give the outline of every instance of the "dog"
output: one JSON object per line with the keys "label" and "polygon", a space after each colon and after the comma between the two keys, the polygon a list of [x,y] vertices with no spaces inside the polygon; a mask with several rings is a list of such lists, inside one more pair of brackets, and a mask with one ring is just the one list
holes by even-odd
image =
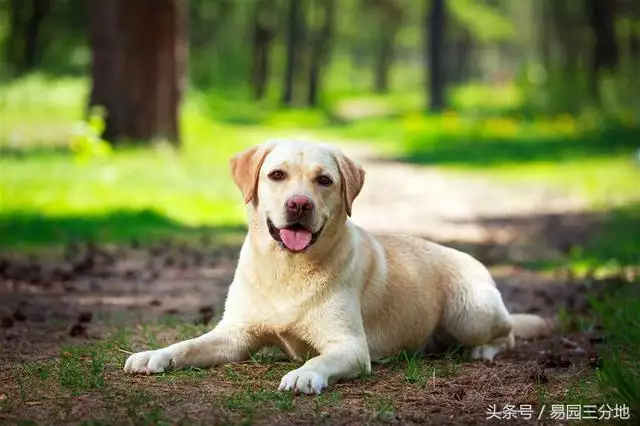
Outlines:
{"label": "dog", "polygon": [[417,237],[397,235],[375,235],[350,222],[352,207],[364,184],[365,170],[332,145],[291,140],[269,140],[235,155],[230,161],[232,175],[243,196],[248,218],[248,231],[240,252],[237,268],[226,298],[222,319],[209,333],[162,348],[133,354],[126,361],[124,370],[129,373],[157,373],[187,367],[207,367],[246,360],[252,352],[267,346],[279,347],[291,360],[305,361],[302,366],[287,373],[280,382],[279,390],[308,394],[318,394],[335,382],[371,372],[371,362],[383,362],[403,351],[432,352],[454,344],[466,348],[472,358],[491,361],[499,353],[514,347],[515,337],[533,338],[550,334],[550,323],[535,314],[509,314],[488,270],[470,255]]}

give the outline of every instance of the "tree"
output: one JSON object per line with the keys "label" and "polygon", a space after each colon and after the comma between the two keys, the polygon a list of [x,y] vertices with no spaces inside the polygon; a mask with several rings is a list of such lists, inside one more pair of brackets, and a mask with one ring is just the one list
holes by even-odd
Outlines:
{"label": "tree", "polygon": [[255,98],[259,100],[264,96],[269,78],[269,67],[271,46],[276,34],[276,13],[273,0],[258,0],[255,5],[253,21],[253,39],[252,62],[252,84]]}
{"label": "tree", "polygon": [[591,87],[592,94],[597,97],[599,78],[603,71],[615,71],[619,63],[619,52],[615,29],[615,0],[586,0],[585,4],[587,8],[587,12],[594,39],[590,73]]}
{"label": "tree", "polygon": [[282,103],[287,106],[291,105],[294,99],[294,92],[296,75],[301,65],[302,37],[304,29],[304,18],[302,0],[289,0],[288,14],[287,19],[286,48],[286,56],[284,89],[282,99]]}
{"label": "tree", "polygon": [[378,18],[380,30],[378,36],[377,48],[374,66],[374,90],[378,93],[387,93],[389,84],[389,71],[395,55],[395,49],[396,37],[402,24],[403,16],[403,12],[397,0],[369,0]]}
{"label": "tree", "polygon": [[178,113],[183,87],[187,55],[186,32],[187,0],[113,0],[108,2],[101,0],[92,0],[90,8],[90,40],[92,56],[92,86],[90,105],[105,107],[107,115],[107,127],[104,136],[111,141],[126,139],[132,141],[148,141],[158,138],[166,139],[177,145],[179,141]]}
{"label": "tree", "polygon": [[584,51],[580,36],[584,34],[584,19],[579,19],[583,16],[577,3],[578,9],[576,12],[576,2],[569,0],[546,0],[542,3],[546,8],[547,12],[545,17],[552,25],[547,24],[546,27],[553,27],[554,31],[555,39],[549,38],[546,42],[547,46],[551,46],[553,41],[557,41],[562,55],[564,72],[567,77],[574,78],[579,68],[580,56]]}
{"label": "tree", "polygon": [[323,0],[322,3],[323,8],[322,12],[323,16],[322,27],[313,36],[311,41],[308,90],[307,104],[313,107],[317,105],[322,69],[328,58],[333,32],[335,13],[335,0]]}
{"label": "tree", "polygon": [[14,73],[18,75],[31,71],[37,67],[42,51],[42,40],[41,33],[42,25],[50,10],[50,4],[49,0],[11,0],[9,4],[10,6],[10,20],[6,56],[7,61],[11,66]]}
{"label": "tree", "polygon": [[124,101],[121,96],[124,60],[121,50],[124,41],[119,29],[119,19],[116,0],[111,3],[98,0],[92,0],[89,9],[89,38],[92,56],[91,67],[92,85],[90,95],[89,105],[103,107],[106,111],[106,126],[104,137],[108,140],[114,140],[122,133],[126,126],[125,121],[126,108],[122,105]]}
{"label": "tree", "polygon": [[427,4],[431,3],[431,7],[427,7],[425,23],[426,28],[425,32],[427,51],[425,56],[428,58],[429,81],[428,88],[429,110],[436,112],[442,110],[445,105],[445,95],[446,85],[443,56],[445,37],[446,13],[444,0],[427,0]]}

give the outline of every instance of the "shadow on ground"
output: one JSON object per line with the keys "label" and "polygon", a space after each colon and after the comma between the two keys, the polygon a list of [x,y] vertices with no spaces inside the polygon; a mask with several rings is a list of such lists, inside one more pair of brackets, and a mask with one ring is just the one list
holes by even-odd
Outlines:
{"label": "shadow on ground", "polygon": [[104,214],[69,216],[44,216],[33,213],[17,214],[0,214],[0,251],[9,251],[26,248],[31,249],[44,248],[52,246],[62,246],[73,243],[96,242],[103,244],[113,243],[143,245],[162,239],[180,240],[215,239],[224,239],[242,236],[246,227],[237,225],[202,227],[190,227],[152,210],[122,210]]}
{"label": "shadow on ground", "polygon": [[[520,215],[480,218],[473,222],[481,224],[492,235],[496,235],[494,240],[478,244],[450,241],[443,243],[460,248],[473,254],[487,265],[511,264],[535,270],[570,266],[570,262],[579,263],[584,268],[593,270],[606,265],[627,266],[640,266],[640,202],[605,211],[598,211],[556,214]],[[467,221],[456,221],[461,224]]]}
{"label": "shadow on ground", "polygon": [[633,159],[632,152],[639,148],[640,130],[615,127],[578,137],[555,137],[551,138],[532,137],[510,138],[488,138],[471,133],[463,136],[440,136],[434,139],[433,135],[417,136],[406,144],[404,151],[396,160],[417,164],[428,164],[432,165],[451,164],[476,166],[547,161],[558,162],[593,157],[622,154],[629,155],[629,162]]}
{"label": "shadow on ground", "polygon": [[69,156],[74,153],[66,146],[39,145],[14,147],[3,145],[0,141],[0,157],[18,159],[25,159],[34,157],[63,156]]}

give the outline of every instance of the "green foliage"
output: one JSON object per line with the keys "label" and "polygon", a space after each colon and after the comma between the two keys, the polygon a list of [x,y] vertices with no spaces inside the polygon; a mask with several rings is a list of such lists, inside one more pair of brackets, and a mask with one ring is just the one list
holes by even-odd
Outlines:
{"label": "green foliage", "polygon": [[[180,155],[164,150],[127,148],[115,150],[107,157],[95,157],[93,148],[104,148],[99,137],[102,120],[94,115],[79,138],[81,161],[76,161],[77,155],[66,149],[73,125],[82,117],[85,85],[80,82],[61,82],[31,77],[0,89],[6,102],[2,103],[5,126],[0,126],[0,167],[3,177],[0,181],[0,195],[3,201],[0,216],[1,248],[24,248],[85,240],[124,241],[132,239],[158,239],[169,235],[196,236],[206,226],[214,233],[221,227],[230,231],[244,221],[244,211],[239,194],[228,172],[228,160],[233,153],[262,140],[269,132],[250,129],[244,130],[210,120],[196,102],[186,105],[183,111],[184,146]],[[36,93],[46,94],[39,98]]]}
{"label": "green foliage", "polygon": [[496,8],[482,1],[474,0],[452,0],[447,3],[451,9],[451,13],[463,26],[468,28],[475,38],[482,42],[496,42],[500,41],[511,40],[515,34],[515,29],[510,17]]}
{"label": "green foliage", "polygon": [[[86,80],[53,80],[32,76],[0,88],[0,101],[5,126],[0,126],[0,149],[8,150],[0,158],[3,175],[0,186],[4,206],[0,215],[1,247],[17,249],[85,240],[126,241],[133,238],[154,239],[174,235],[192,238],[200,233],[235,234],[244,219],[243,205],[228,172],[227,161],[237,151],[272,136],[303,135],[327,138],[343,137],[376,141],[376,149],[406,160],[483,173],[489,171],[496,177],[513,181],[537,181],[561,187],[605,207],[625,203],[636,198],[639,169],[632,161],[632,152],[636,150],[639,118],[623,110],[616,119],[593,111],[577,116],[536,117],[531,119],[499,111],[517,111],[522,100],[515,85],[498,90],[476,84],[451,92],[457,109],[436,117],[413,112],[422,107],[418,93],[337,98],[330,115],[339,118],[347,109],[362,111],[366,115],[337,126],[322,111],[284,110],[253,104],[240,94],[234,98],[221,92],[191,93],[182,111],[183,143],[182,152],[128,148],[115,150],[105,157],[96,157],[92,148],[103,146],[100,137],[103,122],[100,114],[92,114],[84,125],[85,132],[75,138],[81,148],[77,155],[56,147],[67,145],[73,124],[82,117]],[[632,240],[618,245],[618,237],[633,235],[623,229],[637,219],[630,213],[624,216],[616,236],[602,241],[603,252],[624,247],[628,254],[636,250]],[[366,118],[373,111],[380,115]],[[73,161],[80,154],[84,161]]]}
{"label": "green foliage", "polygon": [[75,154],[77,160],[81,162],[86,162],[92,158],[109,156],[112,152],[111,147],[107,141],[101,138],[106,128],[105,119],[105,112],[104,108],[97,107],[93,107],[90,112],[88,120],[77,124],[74,134],[69,143],[69,147]]}
{"label": "green foliage", "polygon": [[0,115],[2,119],[0,127],[0,148],[22,149],[45,146],[49,148],[67,146],[72,134],[73,123],[81,120],[85,109],[84,100],[87,96],[88,80],[76,78],[58,78],[54,79],[41,74],[33,74],[7,84],[0,84]]}

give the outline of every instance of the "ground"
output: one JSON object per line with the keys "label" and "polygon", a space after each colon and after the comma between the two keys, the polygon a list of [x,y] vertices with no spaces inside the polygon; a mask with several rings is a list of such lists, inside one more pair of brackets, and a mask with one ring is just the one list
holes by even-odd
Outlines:
{"label": "ground", "polygon": [[[516,312],[537,312],[555,320],[559,329],[553,337],[530,342],[518,341],[516,349],[497,358],[493,364],[468,362],[453,353],[437,359],[420,359],[406,353],[387,365],[375,367],[371,375],[333,386],[321,397],[294,396],[277,392],[279,380],[295,364],[277,361],[268,354],[257,353],[250,362],[205,370],[196,369],[148,377],[123,375],[122,368],[128,353],[165,345],[206,331],[220,314],[227,287],[232,277],[243,229],[229,228],[222,233],[205,231],[193,242],[164,241],[150,246],[136,240],[127,245],[69,245],[63,252],[37,256],[5,255],[0,260],[1,326],[0,331],[0,419],[11,424],[78,424],[161,424],[165,423],[264,424],[476,424],[493,423],[491,406],[500,411],[510,404],[521,410],[510,421],[520,424],[530,417],[561,425],[551,418],[552,403],[597,404],[593,372],[600,362],[596,347],[602,340],[597,323],[587,315],[576,321],[569,313],[588,313],[587,294],[597,294],[620,279],[575,281],[569,272],[541,273],[520,266],[580,245],[598,228],[598,216],[586,212],[586,201],[543,185],[507,184],[500,180],[405,164],[378,156],[361,145],[345,145],[345,150],[362,163],[367,171],[365,188],[354,205],[354,221],[374,231],[407,233],[445,243],[469,251],[490,267],[509,309]],[[510,416],[508,408],[500,416]]]}

